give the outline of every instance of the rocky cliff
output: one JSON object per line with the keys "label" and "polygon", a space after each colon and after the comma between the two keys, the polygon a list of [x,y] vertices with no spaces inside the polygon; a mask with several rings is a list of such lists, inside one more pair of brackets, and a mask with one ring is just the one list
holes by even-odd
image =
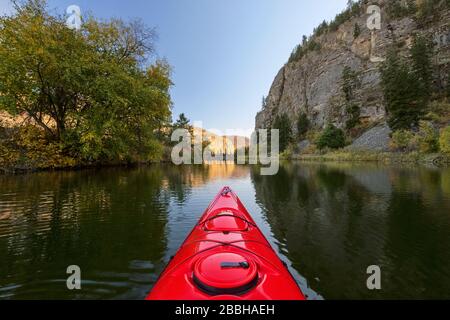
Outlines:
{"label": "rocky cliff", "polygon": [[213,153],[218,155],[221,154],[225,155],[228,154],[234,154],[237,150],[242,149],[249,147],[250,143],[250,139],[248,137],[240,136],[232,135],[234,136],[218,135],[212,132],[199,128],[194,127],[194,135],[198,136],[202,135],[203,139],[208,145],[208,149]]}
{"label": "rocky cliff", "polygon": [[[420,33],[434,40],[434,48],[435,86],[443,88],[448,80],[450,61],[450,12],[448,4],[442,5],[443,9],[433,12],[431,16],[419,20],[416,13],[405,14],[401,17],[394,17],[389,10],[394,0],[381,0],[377,1],[362,1],[358,14],[353,14],[334,31],[328,30],[320,35],[312,37],[316,44],[316,50],[310,50],[299,59],[286,63],[277,74],[267,97],[266,104],[256,117],[256,128],[269,128],[275,117],[280,114],[285,113],[289,116],[295,133],[297,116],[302,112],[306,113],[313,127],[318,129],[329,123],[333,123],[339,127],[343,127],[348,117],[346,113],[344,96],[342,92],[342,74],[345,67],[349,67],[358,74],[360,83],[355,94],[357,102],[361,109],[361,121],[367,123],[383,121],[386,115],[382,91],[380,87],[380,76],[379,67],[389,48],[395,43],[406,55],[415,34]],[[381,29],[371,31],[367,26],[367,22],[371,15],[367,13],[369,6],[375,4],[381,8]],[[409,1],[396,1],[405,7]]]}

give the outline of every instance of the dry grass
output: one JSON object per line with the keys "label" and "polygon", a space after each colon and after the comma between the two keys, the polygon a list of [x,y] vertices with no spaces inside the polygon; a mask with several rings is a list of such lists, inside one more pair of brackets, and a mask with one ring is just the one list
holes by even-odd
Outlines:
{"label": "dry grass", "polygon": [[450,164],[450,156],[442,154],[432,154],[424,155],[417,152],[404,153],[382,152],[358,151],[339,150],[320,155],[296,155],[290,158],[293,160],[316,161],[320,161],[325,162],[329,161],[342,162],[348,161],[349,162],[371,162],[394,163],[431,163]]}

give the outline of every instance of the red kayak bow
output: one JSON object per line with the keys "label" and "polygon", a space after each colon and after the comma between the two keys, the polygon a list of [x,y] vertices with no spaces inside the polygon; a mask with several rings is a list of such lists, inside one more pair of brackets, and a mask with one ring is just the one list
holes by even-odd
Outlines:
{"label": "red kayak bow", "polygon": [[225,187],[216,197],[162,274],[146,300],[203,300],[207,299],[226,300],[305,300],[303,294],[287,268],[279,258],[253,220],[239,199],[230,188]]}

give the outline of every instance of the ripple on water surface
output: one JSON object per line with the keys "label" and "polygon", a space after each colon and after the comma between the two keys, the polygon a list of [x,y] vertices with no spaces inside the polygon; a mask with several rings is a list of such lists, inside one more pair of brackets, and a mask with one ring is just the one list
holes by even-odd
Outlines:
{"label": "ripple on water surface", "polygon": [[[220,188],[228,184],[236,191],[274,248],[289,266],[295,278],[310,298],[353,299],[376,298],[450,298],[450,171],[445,169],[385,167],[371,164],[309,164],[292,162],[282,164],[277,176],[260,176],[257,168],[230,165],[188,166],[155,165],[148,168],[91,170],[72,172],[43,173],[19,176],[0,176],[0,299],[144,299],[168,261],[178,248]],[[383,277],[383,291],[370,293],[365,286],[367,265],[380,265]],[[68,265],[79,265],[82,271],[82,291],[69,291],[66,287]]]}

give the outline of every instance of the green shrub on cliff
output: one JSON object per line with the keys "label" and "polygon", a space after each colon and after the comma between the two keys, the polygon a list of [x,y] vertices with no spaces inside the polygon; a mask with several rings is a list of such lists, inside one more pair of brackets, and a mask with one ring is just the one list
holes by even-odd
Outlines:
{"label": "green shrub on cliff", "polygon": [[341,148],[345,146],[345,136],[343,130],[340,129],[335,127],[334,125],[330,124],[323,130],[316,142],[317,147],[321,150],[327,148],[336,149]]}
{"label": "green shrub on cliff", "polygon": [[[363,11],[363,5],[362,1],[358,0],[357,1],[349,0],[346,9],[340,13],[336,15],[334,19],[328,23],[324,21],[317,27],[314,30],[312,35],[308,38],[307,36],[303,36],[302,43],[296,46],[293,50],[288,61],[289,63],[298,61],[305,56],[308,52],[321,50],[322,47],[319,42],[316,41],[316,37],[318,37],[330,31],[333,32],[338,30],[339,26],[353,18],[359,16]],[[359,25],[355,25],[354,32],[355,38],[358,37],[361,31]]]}
{"label": "green shrub on cliff", "polygon": [[355,39],[359,37],[361,34],[361,29],[358,24],[359,23],[355,23],[354,26],[353,35]]}
{"label": "green shrub on cliff", "polygon": [[417,149],[417,140],[415,135],[409,130],[396,130],[392,135],[390,143],[390,148],[392,151],[407,152],[413,151]]}
{"label": "green shrub on cliff", "polygon": [[435,18],[440,11],[446,7],[450,7],[450,1],[448,0],[420,0],[416,2],[418,3],[416,16],[419,21],[424,22],[426,19],[431,18]]}
{"label": "green shrub on cliff", "polygon": [[432,101],[429,105],[428,112],[425,118],[432,121],[436,124],[441,127],[447,125],[450,121],[450,101],[448,100],[442,99],[444,100],[438,100]]}
{"label": "green shrub on cliff", "polygon": [[339,26],[351,19],[353,17],[359,16],[362,12],[363,5],[362,5],[361,1],[357,1],[349,0],[347,4],[347,8],[342,12],[336,15],[336,16],[329,24],[329,29],[330,31],[334,31],[338,30]]}
{"label": "green shrub on cliff", "polygon": [[420,126],[419,137],[419,145],[421,153],[433,153],[439,151],[439,132],[435,128],[431,122],[427,121],[420,121],[419,128]]}
{"label": "green shrub on cliff", "polygon": [[450,126],[447,126],[447,127],[441,130],[439,141],[440,148],[441,152],[445,153],[450,155]]}
{"label": "green shrub on cliff", "polygon": [[390,18],[394,19],[398,18],[402,18],[415,13],[418,9],[416,4],[416,0],[407,0],[406,2],[403,0],[389,0],[391,1],[387,1],[386,8],[387,13]]}
{"label": "green shrub on cliff", "polygon": [[307,53],[314,51],[320,51],[321,47],[320,43],[316,42],[314,38],[310,37],[309,39],[305,36],[304,35],[302,44],[299,45],[295,47],[289,59],[289,63],[298,61],[302,59]]}
{"label": "green shrub on cliff", "polygon": [[353,70],[348,66],[347,66],[343,69],[341,78],[342,84],[342,92],[344,93],[344,97],[347,102],[352,102],[355,98],[355,93],[356,89],[360,86],[360,82],[359,77],[357,72]]}

